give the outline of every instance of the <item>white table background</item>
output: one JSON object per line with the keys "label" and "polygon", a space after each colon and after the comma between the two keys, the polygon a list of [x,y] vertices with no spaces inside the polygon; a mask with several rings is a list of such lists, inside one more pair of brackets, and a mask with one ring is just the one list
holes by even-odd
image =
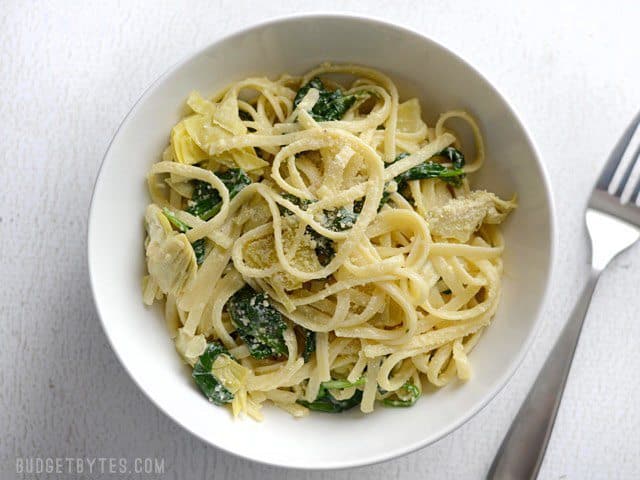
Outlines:
{"label": "white table background", "polygon": [[[165,457],[166,479],[313,479],[368,480],[445,478],[472,479],[483,477],[502,438],[586,280],[587,243],[581,215],[589,191],[608,152],[640,104],[640,3],[538,1],[529,3],[490,1],[260,1],[140,2],[28,2],[0,1],[0,314],[0,465],[1,479],[15,476],[15,457]],[[516,375],[494,401],[466,425],[430,447],[384,464],[326,474],[278,469],[251,463],[221,452],[192,437],[157,410],[130,380],[107,344],[91,300],[87,276],[85,231],[91,190],[103,154],[120,121],[145,88],[171,64],[222,35],[265,18],[302,11],[339,9],[375,15],[412,27],[452,49],[483,72],[514,105],[534,137],[552,181],[560,228],[556,273],[537,338]],[[637,478],[640,474],[640,320],[639,316],[640,246],[623,254],[602,277],[591,308],[541,475],[542,479]]]}

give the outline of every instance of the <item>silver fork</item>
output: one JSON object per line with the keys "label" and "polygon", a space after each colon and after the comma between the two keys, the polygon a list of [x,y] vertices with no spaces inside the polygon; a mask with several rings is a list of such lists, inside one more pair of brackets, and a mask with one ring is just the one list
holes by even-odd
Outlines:
{"label": "silver fork", "polygon": [[640,112],[630,124],[614,148],[591,194],[585,216],[587,228],[591,242],[591,269],[588,280],[569,319],[514,420],[495,457],[487,478],[503,480],[512,479],[516,480],[533,479],[537,477],[552,430],[585,317],[600,274],[614,257],[636,242],[640,236],[640,209],[639,205],[640,179],[634,180],[636,163],[640,169]]}

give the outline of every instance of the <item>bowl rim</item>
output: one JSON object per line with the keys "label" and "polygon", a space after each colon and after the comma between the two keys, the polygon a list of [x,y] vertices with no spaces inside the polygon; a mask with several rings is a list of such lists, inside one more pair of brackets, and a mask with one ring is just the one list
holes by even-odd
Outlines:
{"label": "bowl rim", "polygon": [[[512,103],[477,69],[462,57],[437,41],[414,29],[377,16],[348,12],[311,11],[270,17],[258,22],[254,22],[216,38],[181,58],[156,78],[141,94],[124,117],[112,137],[102,158],[92,190],[86,232],[89,281],[92,298],[101,325],[111,349],[131,380],[163,414],[192,435],[209,445],[237,457],[268,466],[307,471],[318,471],[346,469],[376,464],[409,454],[434,443],[463,426],[489,404],[505,387],[523,362],[541,326],[541,314],[548,301],[551,282],[554,278],[557,237],[557,221],[555,204],[548,172],[529,131]],[[110,334],[99,304],[92,264],[91,234],[95,220],[94,211],[96,192],[101,181],[103,169],[114,142],[141,104],[163,80],[206,51],[223,42],[241,37],[252,31],[279,24],[302,21],[308,21],[313,19],[358,21],[396,30],[405,35],[411,35],[440,49],[462,64],[480,78],[504,104],[508,112],[514,117],[523,133],[525,142],[531,150],[542,177],[542,183],[549,222],[549,254],[546,267],[547,272],[543,294],[533,313],[533,324],[522,346],[505,371],[496,381],[496,387],[474,406],[446,427],[431,433],[419,441],[371,456],[339,461],[328,465],[320,466],[306,464],[294,466],[253,457],[246,453],[231,450],[197,433],[187,425],[177,420],[154,399],[138,382],[119,353]]]}

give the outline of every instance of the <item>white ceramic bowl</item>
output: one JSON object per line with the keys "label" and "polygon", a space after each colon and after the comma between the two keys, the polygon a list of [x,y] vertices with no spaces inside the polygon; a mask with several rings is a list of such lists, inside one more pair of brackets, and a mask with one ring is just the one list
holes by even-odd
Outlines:
{"label": "white ceramic bowl", "polygon": [[[159,408],[187,430],[212,445],[245,458],[269,464],[306,469],[342,468],[379,462],[426,446],[457,428],[479,411],[505,384],[519,364],[531,340],[550,279],[554,239],[552,201],[545,172],[527,132],[506,100],[473,68],[445,48],[415,32],[382,21],[346,15],[303,15],[268,21],[215,42],[169,70],[147,90],[122,123],[105,156],[93,196],[88,233],[89,270],[96,306],[113,350],[136,383]],[[304,419],[295,419],[275,408],[267,407],[262,424],[248,419],[233,420],[227,410],[210,405],[193,384],[188,368],[182,364],[167,333],[160,310],[144,308],[140,284],[144,269],[142,216],[149,199],[144,178],[166,145],[170,129],[178,119],[189,91],[196,89],[209,94],[226,83],[252,75],[275,76],[284,72],[299,74],[324,61],[359,63],[382,70],[398,83],[402,98],[417,95],[430,122],[445,109],[466,108],[478,117],[487,143],[487,162],[481,173],[472,177],[475,184],[509,198],[516,191],[520,206],[505,225],[506,250],[503,299],[495,319],[471,355],[474,377],[466,384],[455,384],[426,395],[411,409],[378,409],[365,417],[357,409],[338,415],[315,413]]]}

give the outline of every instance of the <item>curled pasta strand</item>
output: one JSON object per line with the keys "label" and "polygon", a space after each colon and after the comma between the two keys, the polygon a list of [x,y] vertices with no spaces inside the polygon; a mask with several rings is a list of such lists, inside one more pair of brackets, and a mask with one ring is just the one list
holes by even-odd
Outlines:
{"label": "curled pasta strand", "polygon": [[[147,274],[143,280],[143,302],[148,305],[163,300],[166,325],[183,360],[194,367],[211,342],[217,342],[229,352],[211,372],[226,364],[233,378],[224,377],[233,397],[229,404],[231,412],[261,419],[261,406],[268,401],[296,417],[307,415],[312,408],[337,404],[359,403],[361,412],[371,413],[377,400],[389,405],[412,404],[426,382],[439,388],[455,380],[470,381],[473,373],[471,352],[498,309],[505,244],[499,225],[515,204],[515,199],[503,200],[490,193],[471,190],[469,175],[482,167],[486,151],[478,121],[463,109],[444,112],[433,125],[423,121],[417,98],[400,103],[398,89],[388,76],[372,68],[326,63],[300,76],[283,75],[274,80],[255,76],[223,87],[207,98],[193,91],[186,102],[191,112],[175,126],[161,160],[150,168],[147,181],[152,203],[145,217]],[[261,293],[259,308],[273,307],[269,314],[282,319],[278,326],[279,354],[256,359],[253,342],[242,329],[256,320],[255,316],[238,317],[228,302],[247,286]],[[471,130],[475,152],[463,168],[466,179],[444,162],[442,151],[451,146],[464,151],[464,144],[450,127],[453,121],[464,121]],[[206,220],[194,214],[197,202],[205,202],[216,214]],[[300,89],[318,76],[312,85],[299,95]],[[234,183],[236,175],[242,175],[242,184]]]}

